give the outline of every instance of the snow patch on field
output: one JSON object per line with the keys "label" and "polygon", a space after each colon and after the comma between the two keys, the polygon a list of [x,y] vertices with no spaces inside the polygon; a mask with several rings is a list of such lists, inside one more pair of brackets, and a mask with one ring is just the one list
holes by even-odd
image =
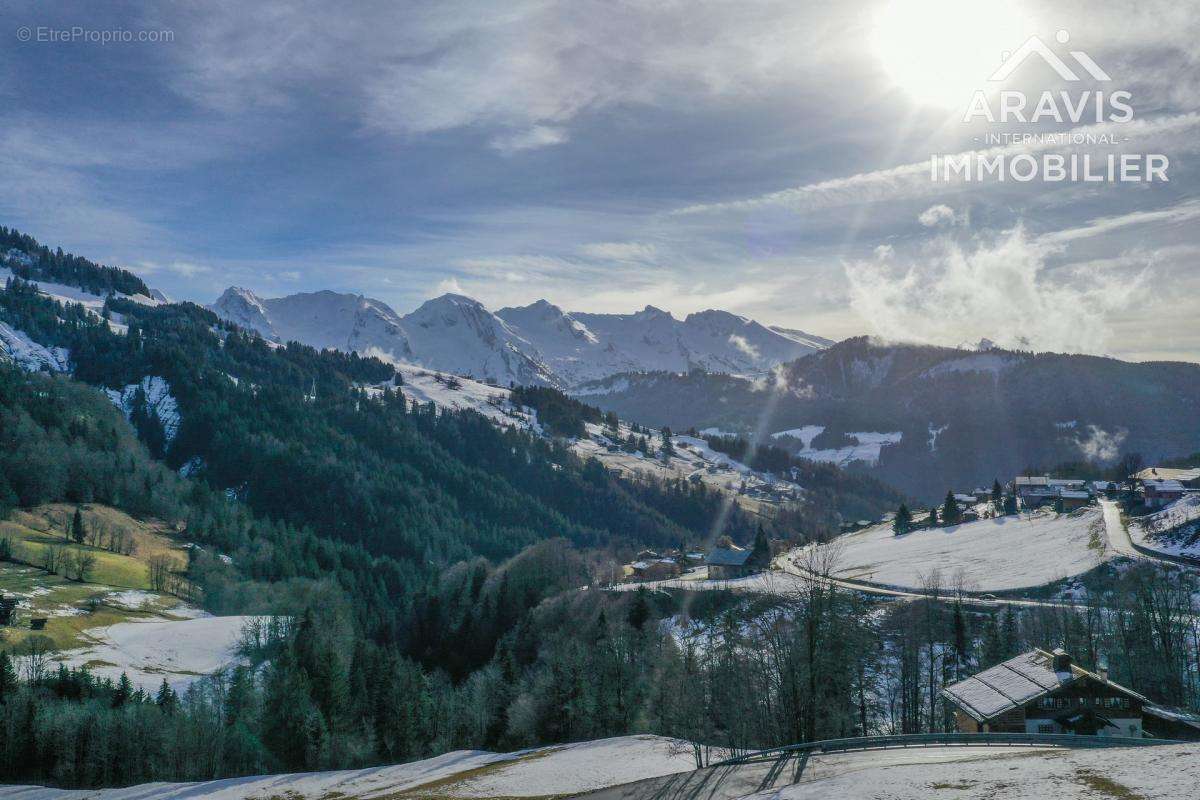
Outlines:
{"label": "snow patch on field", "polygon": [[986,797],[995,800],[1062,800],[1066,798],[1116,797],[1149,800],[1178,800],[1195,796],[1200,781],[1200,746],[1191,744],[1171,746],[1062,750],[995,750],[964,752],[968,748],[931,748],[918,751],[882,751],[816,756],[808,763],[800,783],[752,795],[755,800],[823,800],[828,797],[851,800],[926,800],[933,797]]}
{"label": "snow patch on field", "polygon": [[815,437],[824,431],[824,426],[814,425],[807,425],[800,427],[781,431],[771,434],[771,439],[776,439],[787,436],[800,440],[803,444],[803,448],[806,450],[810,448]]}
{"label": "snow patch on field", "polygon": [[48,348],[34,341],[25,333],[0,321],[0,361],[10,360],[23,370],[35,372],[45,369],[54,372],[69,372],[69,350],[60,347]]}
{"label": "snow patch on field", "polygon": [[917,590],[937,570],[943,586],[951,586],[961,578],[966,590],[995,591],[1035,587],[1092,570],[1114,554],[1105,548],[1100,509],[1090,508],[1064,515],[1048,512],[1001,517],[940,528],[917,530],[902,536],[895,536],[889,525],[880,525],[834,539],[827,547],[837,554],[836,577]]}
{"label": "snow patch on field", "polygon": [[902,438],[902,432],[851,432],[847,435],[857,440],[858,444],[840,448],[816,450],[806,449],[796,454],[800,457],[815,461],[845,465],[859,460],[873,466],[877,464],[883,447],[899,443]]}
{"label": "snow patch on field", "polygon": [[[649,735],[620,737],[502,754],[480,751],[457,751],[402,765],[353,770],[244,777],[197,783],[157,783],[118,789],[88,790],[85,796],[91,800],[180,800],[202,796],[208,800],[241,800],[248,797],[306,797],[378,798],[411,791],[414,797],[422,796],[421,787],[427,787],[439,797],[474,798],[563,796],[572,795],[644,779],[688,771],[695,768],[689,745],[678,740]],[[79,792],[38,787],[0,788],[0,795],[30,800],[73,800],[82,796]]]}
{"label": "snow patch on field", "polygon": [[93,640],[92,646],[65,652],[62,661],[73,666],[88,665],[94,674],[116,680],[125,672],[135,686],[151,691],[156,690],[164,678],[178,692],[203,677],[237,662],[235,649],[245,623],[257,618],[246,616],[208,617],[175,621],[130,621],[84,632]]}

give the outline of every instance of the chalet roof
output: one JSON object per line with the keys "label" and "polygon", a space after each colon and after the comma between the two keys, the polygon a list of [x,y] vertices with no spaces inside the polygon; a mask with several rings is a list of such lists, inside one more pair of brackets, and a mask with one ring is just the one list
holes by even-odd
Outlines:
{"label": "chalet roof", "polygon": [[1109,681],[1072,663],[1068,671],[1057,672],[1053,669],[1054,655],[1043,650],[1036,649],[1001,663],[973,676],[945,688],[941,694],[977,721],[984,722],[1009,711],[1021,707],[1042,696],[1082,679],[1090,679],[1107,684],[1121,692],[1144,702],[1146,698],[1124,687]]}
{"label": "chalet roof", "polygon": [[1047,485],[1054,487],[1082,487],[1086,482],[1082,479],[1055,479],[1051,478],[1047,480]]}
{"label": "chalet roof", "polygon": [[1154,479],[1184,481],[1191,481],[1200,479],[1200,467],[1182,468],[1149,467],[1138,472],[1134,477],[1143,480]]}
{"label": "chalet roof", "polygon": [[742,566],[746,564],[750,558],[753,551],[748,549],[715,548],[708,553],[705,561],[706,565],[715,566]]}
{"label": "chalet roof", "polygon": [[1146,488],[1152,488],[1160,492],[1182,492],[1184,488],[1181,482],[1177,480],[1166,480],[1144,479],[1142,482]]}
{"label": "chalet roof", "polygon": [[1049,483],[1049,478],[1042,476],[1019,476],[1014,479],[1014,486],[1047,486]]}
{"label": "chalet roof", "polygon": [[1087,491],[1062,490],[1058,495],[1060,497],[1066,499],[1082,499],[1087,500],[1091,497]]}
{"label": "chalet roof", "polygon": [[1200,731],[1200,715],[1179,709],[1153,704],[1144,704],[1143,713],[1168,721],[1187,725]]}

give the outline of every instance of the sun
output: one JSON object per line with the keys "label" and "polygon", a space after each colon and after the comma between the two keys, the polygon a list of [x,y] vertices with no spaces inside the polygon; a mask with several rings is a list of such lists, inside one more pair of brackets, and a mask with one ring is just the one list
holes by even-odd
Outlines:
{"label": "sun", "polygon": [[891,82],[919,104],[949,109],[967,106],[975,90],[992,90],[986,79],[1000,64],[1005,54],[1015,49],[1036,31],[1027,15],[1014,3],[1001,0],[885,0],[873,20],[871,46]]}

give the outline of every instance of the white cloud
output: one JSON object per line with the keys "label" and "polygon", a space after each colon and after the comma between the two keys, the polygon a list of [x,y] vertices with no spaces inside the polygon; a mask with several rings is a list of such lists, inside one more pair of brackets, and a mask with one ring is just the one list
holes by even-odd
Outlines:
{"label": "white cloud", "polygon": [[560,144],[567,141],[568,135],[564,128],[545,125],[535,125],[529,129],[507,134],[498,135],[491,140],[490,147],[506,155],[511,155],[522,151]]}
{"label": "white cloud", "polygon": [[637,242],[600,242],[583,245],[579,248],[580,252],[588,257],[601,260],[646,262],[653,261],[657,254],[657,247],[652,244]]}
{"label": "white cloud", "polygon": [[245,4],[217,1],[179,11],[155,10],[156,23],[193,33],[171,52],[187,63],[173,78],[178,90],[208,106],[228,112],[257,106],[289,107],[305,94],[327,84],[352,101],[344,107],[374,130],[406,136],[470,127],[503,132],[488,138],[491,145],[505,154],[567,140],[566,126],[581,113],[621,105],[676,105],[700,98],[748,96],[774,86],[800,83],[806,76],[805,66],[828,64],[828,42],[837,41],[855,10],[797,5],[787,0],[761,0],[751,9],[727,1],[685,6],[648,0],[626,2],[514,0],[500,4],[476,0],[448,0],[427,6],[389,2],[359,4],[355,15],[309,0]]}
{"label": "white cloud", "polygon": [[956,225],[958,218],[955,212],[950,206],[943,204],[939,204],[930,207],[920,214],[918,218],[919,223],[926,227],[933,228],[945,224]]}
{"label": "white cloud", "polygon": [[1125,429],[1120,429],[1110,432],[1096,425],[1089,425],[1086,437],[1077,437],[1077,444],[1082,455],[1089,461],[1104,463],[1115,461],[1120,454],[1120,448],[1129,433]]}
{"label": "white cloud", "polygon": [[760,351],[744,337],[737,334],[731,334],[728,341],[737,349],[744,354],[754,359],[760,358]]}
{"label": "white cloud", "polygon": [[1147,211],[1138,211],[1116,216],[1093,219],[1084,225],[1047,234],[1042,237],[1044,241],[1057,244],[1067,243],[1075,240],[1099,236],[1132,226],[1159,223],[1175,224],[1200,219],[1200,200],[1188,200],[1167,208]]}
{"label": "white cloud", "polygon": [[1052,245],[1029,237],[1021,226],[988,240],[977,240],[971,251],[947,237],[939,237],[905,265],[873,260],[846,264],[851,309],[878,335],[890,339],[949,345],[988,338],[1005,347],[1072,352],[1105,352],[1110,336],[1112,316],[1133,306],[1142,276],[1115,275],[1088,268],[1061,269],[1047,275],[1045,259],[1056,250]]}
{"label": "white cloud", "polygon": [[463,289],[457,278],[451,277],[439,281],[434,289],[433,296],[438,296],[446,294],[465,294]]}
{"label": "white cloud", "polygon": [[[965,182],[956,176],[953,181],[933,181],[930,176],[930,159],[827,180],[738,200],[690,205],[674,210],[673,215],[685,215],[747,211],[775,207],[802,211],[924,197],[945,192],[950,188],[986,188],[1006,185],[999,182]],[[1065,149],[1049,138],[956,153],[937,154],[943,157],[1014,155],[1023,153],[1058,152],[1134,153],[1139,152],[1164,153],[1172,157],[1197,150],[1196,130],[1200,127],[1200,113],[1192,112],[1146,120],[1136,119],[1121,126],[1122,139],[1115,144],[1075,145]],[[1094,137],[1111,133],[1111,125],[1079,126],[1063,133],[1070,137]],[[1043,189],[1052,184],[1036,184]]]}
{"label": "white cloud", "polygon": [[209,266],[188,261],[178,260],[164,263],[146,261],[138,262],[137,271],[143,274],[150,275],[168,273],[174,274],[187,279],[193,278],[200,275],[209,273],[213,270]]}

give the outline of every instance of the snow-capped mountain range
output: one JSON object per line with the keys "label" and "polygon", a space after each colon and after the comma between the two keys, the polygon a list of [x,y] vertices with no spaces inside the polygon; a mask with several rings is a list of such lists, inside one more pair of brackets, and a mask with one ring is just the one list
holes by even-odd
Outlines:
{"label": "snow-capped mountain range", "polygon": [[623,372],[704,370],[732,374],[753,375],[828,346],[829,340],[791,329],[769,328],[747,318],[716,310],[694,313],[681,320],[651,305],[633,314],[599,314],[566,312],[545,300],[492,312],[472,298],[450,293],[430,300],[403,317],[383,302],[358,295],[321,291],[266,300],[245,289],[231,286],[210,308],[218,315],[276,342],[297,341],[308,345],[374,355],[501,383],[552,385],[563,389]]}

